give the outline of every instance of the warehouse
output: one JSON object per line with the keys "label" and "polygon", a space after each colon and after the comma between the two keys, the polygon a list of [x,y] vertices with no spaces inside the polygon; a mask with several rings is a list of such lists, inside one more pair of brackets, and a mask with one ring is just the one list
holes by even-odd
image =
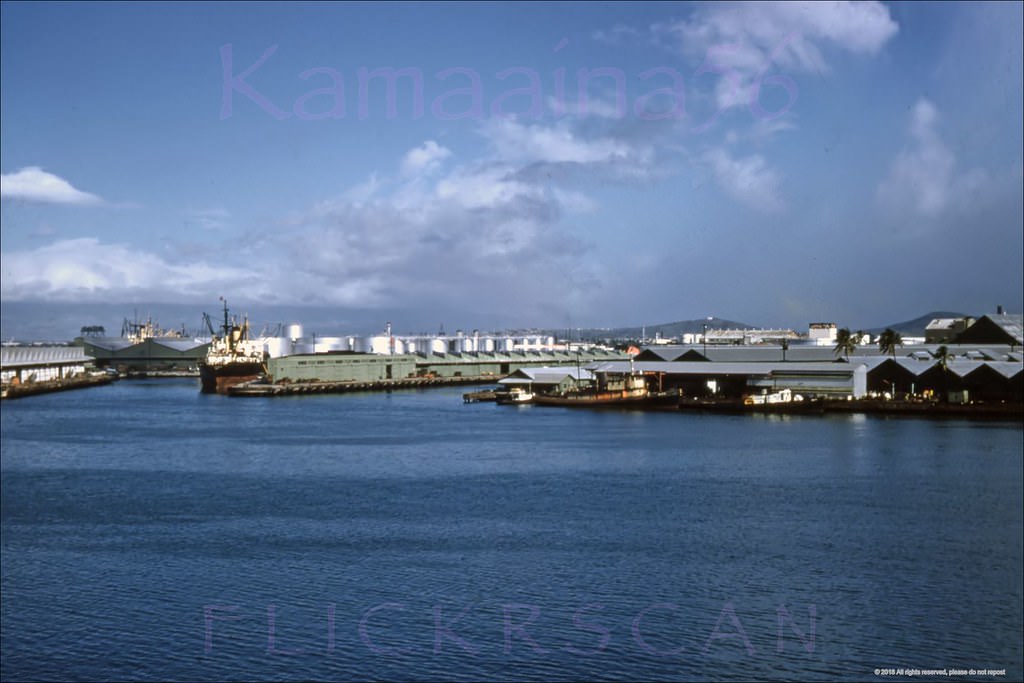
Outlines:
{"label": "warehouse", "polygon": [[508,388],[519,386],[531,393],[562,393],[578,389],[583,386],[594,382],[594,374],[585,368],[567,367],[562,367],[546,367],[520,368],[506,378],[499,381],[499,385]]}
{"label": "warehouse", "polygon": [[[806,397],[863,397],[867,391],[867,365],[860,363],[821,363],[705,362],[685,362],[633,362],[632,370],[647,376],[649,385],[660,391],[678,390],[685,396],[714,396],[736,398],[765,390],[772,392],[787,389]],[[632,368],[629,362],[618,361],[587,365],[596,374],[629,374]]]}
{"label": "warehouse", "polygon": [[345,352],[334,352],[323,354],[304,354],[268,359],[267,370],[271,382],[339,382],[352,381],[367,382],[418,377],[503,377],[521,368],[542,365],[572,365],[626,358],[623,353],[611,350],[595,348],[578,353],[562,351],[533,351],[490,353],[380,355]]}
{"label": "warehouse", "polygon": [[1024,317],[1020,314],[1005,314],[1001,309],[998,313],[983,315],[957,337],[957,344],[1005,344],[1015,348],[1024,345]]}
{"label": "warehouse", "polygon": [[92,358],[84,354],[80,347],[72,346],[14,346],[0,349],[0,382],[5,385],[65,379],[83,373],[92,366]]}
{"label": "warehouse", "polygon": [[402,379],[416,376],[416,365],[417,357],[413,355],[381,355],[340,352],[342,353],[306,354],[267,359],[267,372],[271,382],[370,382],[388,379]]}
{"label": "warehouse", "polygon": [[209,342],[177,337],[164,338],[152,337],[137,341],[124,338],[96,338],[84,337],[81,342],[86,354],[94,358],[97,367],[109,367],[117,369],[123,373],[155,371],[198,371],[199,362],[205,358],[209,347]]}

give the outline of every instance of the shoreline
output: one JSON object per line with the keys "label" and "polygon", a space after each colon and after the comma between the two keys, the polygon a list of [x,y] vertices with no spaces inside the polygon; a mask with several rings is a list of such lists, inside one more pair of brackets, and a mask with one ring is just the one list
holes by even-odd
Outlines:
{"label": "shoreline", "polygon": [[11,385],[4,387],[0,398],[7,399],[23,398],[30,396],[72,390],[105,385],[113,382],[118,378],[107,375],[88,375],[58,380],[51,380]]}

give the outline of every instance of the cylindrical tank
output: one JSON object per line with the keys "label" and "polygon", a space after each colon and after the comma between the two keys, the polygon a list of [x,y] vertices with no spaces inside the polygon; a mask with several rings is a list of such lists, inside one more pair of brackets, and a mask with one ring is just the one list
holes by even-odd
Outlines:
{"label": "cylindrical tank", "polygon": [[443,338],[435,338],[430,341],[430,353],[446,353],[448,350],[448,341]]}
{"label": "cylindrical tank", "polygon": [[367,338],[367,352],[377,354],[390,354],[390,342],[391,338],[388,336],[380,335]]}
{"label": "cylindrical tank", "polygon": [[275,358],[291,355],[292,351],[292,341],[284,337],[272,337],[264,339],[264,350],[268,357]]}
{"label": "cylindrical tank", "polygon": [[314,340],[311,338],[300,338],[292,342],[292,355],[310,354],[314,353]]}
{"label": "cylindrical tank", "polygon": [[492,337],[483,337],[481,341],[482,348],[478,349],[484,352],[491,353],[495,351],[495,339]]}
{"label": "cylindrical tank", "polygon": [[302,338],[303,334],[303,329],[301,324],[297,323],[293,323],[289,325],[288,324],[287,333],[288,338],[294,341]]}
{"label": "cylindrical tank", "polygon": [[332,351],[339,351],[348,350],[348,339],[341,337],[317,337],[316,342],[316,351],[322,353]]}

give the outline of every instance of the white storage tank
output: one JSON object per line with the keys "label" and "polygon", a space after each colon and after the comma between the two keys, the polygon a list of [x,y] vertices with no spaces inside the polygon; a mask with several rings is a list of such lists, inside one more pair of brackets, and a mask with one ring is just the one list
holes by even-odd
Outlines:
{"label": "white storage tank", "polygon": [[264,352],[271,358],[275,358],[292,355],[292,343],[291,339],[284,337],[269,337],[264,340]]}
{"label": "white storage tank", "polygon": [[316,342],[316,351],[322,353],[332,351],[343,351],[348,350],[348,339],[341,337],[317,337]]}
{"label": "white storage tank", "polygon": [[310,354],[314,353],[314,342],[312,338],[300,338],[292,343],[292,355]]}
{"label": "white storage tank", "polygon": [[367,338],[367,353],[379,354],[383,355],[390,354],[391,337],[380,335]]}
{"label": "white storage tank", "polygon": [[293,323],[288,326],[287,331],[287,335],[290,340],[295,341],[301,339],[303,336],[303,329],[301,324],[297,323]]}

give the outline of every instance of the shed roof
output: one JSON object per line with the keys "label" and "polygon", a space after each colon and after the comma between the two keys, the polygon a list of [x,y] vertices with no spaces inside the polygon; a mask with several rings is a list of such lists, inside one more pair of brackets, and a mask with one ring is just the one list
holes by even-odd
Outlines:
{"label": "shed roof", "polygon": [[165,347],[176,351],[183,352],[192,350],[203,346],[209,343],[193,339],[154,339],[153,344]]}
{"label": "shed roof", "polygon": [[26,347],[3,347],[0,351],[0,366],[6,368],[34,366],[81,364],[92,362],[93,358],[85,354],[83,347],[73,346],[30,346]]}
{"label": "shed roof", "polygon": [[635,362],[631,365],[628,361],[613,361],[590,364],[586,367],[596,372],[619,373],[629,373],[631,368],[637,372],[660,372],[672,375],[735,375],[768,376],[772,374],[823,374],[832,373],[849,375],[862,369],[866,371],[867,367],[864,363],[809,363],[769,362],[708,362],[702,363],[684,362]]}
{"label": "shed roof", "polygon": [[525,367],[517,370],[506,378],[500,380],[499,384],[509,385],[522,384],[558,384],[570,378],[580,381],[588,381],[594,379],[591,371],[584,368],[566,367]]}

